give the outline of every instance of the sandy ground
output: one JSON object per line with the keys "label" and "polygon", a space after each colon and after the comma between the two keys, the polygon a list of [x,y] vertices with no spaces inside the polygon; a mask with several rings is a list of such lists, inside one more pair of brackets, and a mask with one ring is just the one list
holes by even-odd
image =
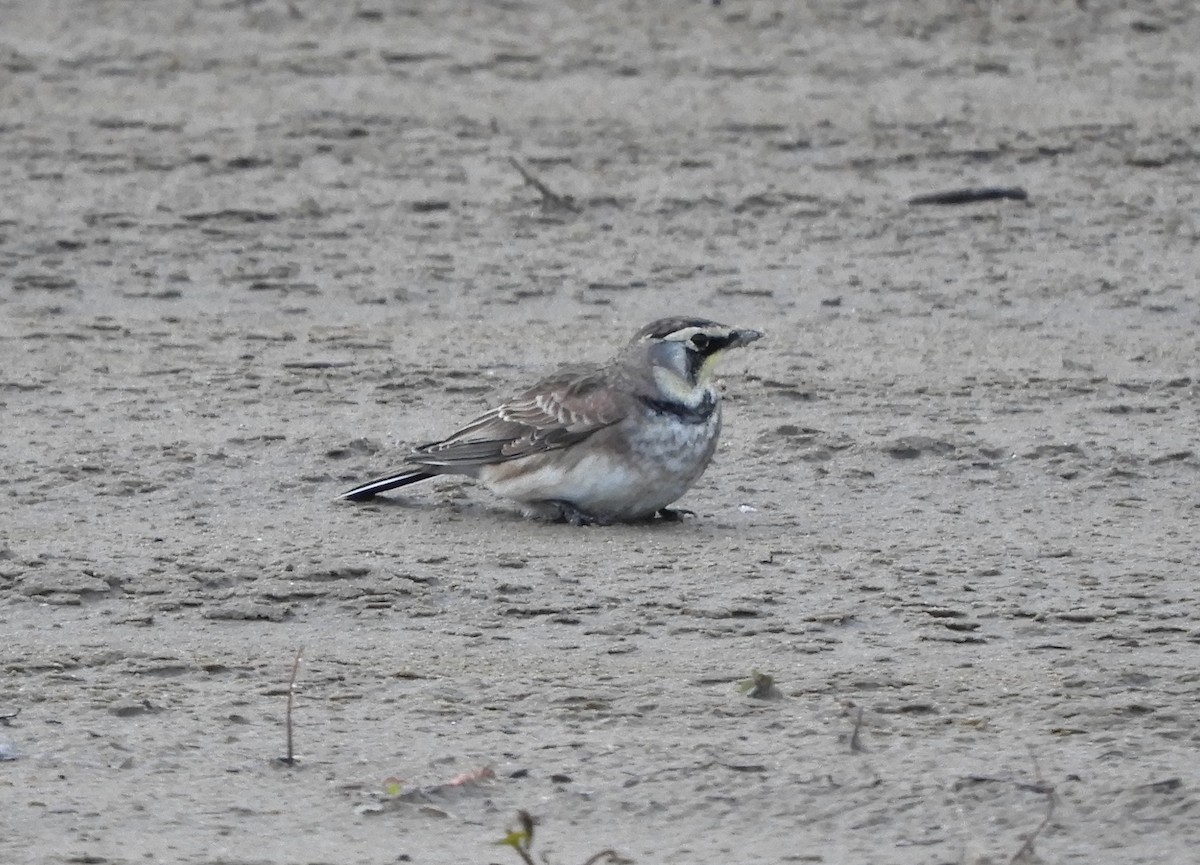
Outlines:
{"label": "sandy ground", "polygon": [[[0,709],[0,815],[0,860],[9,863],[518,863],[495,844],[523,807],[541,820],[534,850],[571,865],[608,846],[641,863],[1191,863],[1200,844],[1197,367],[1200,17],[1190,3],[674,3],[232,2],[30,2],[0,1]],[[529,523],[478,486],[444,480],[366,507],[335,502],[338,491],[395,463],[407,444],[439,435],[559,360],[604,356],[648,319],[694,313],[770,332],[725,365],[726,432],[716,463],[681,504],[698,512],[684,523],[587,529]],[[910,195],[976,185],[1023,186],[1029,200],[912,208]],[[288,673],[302,646],[295,710],[297,767],[281,766]],[[548,208],[509,162],[514,156],[577,209]],[[774,677],[781,699],[755,700],[738,689],[756,670]],[[488,766],[495,778],[438,788]]]}

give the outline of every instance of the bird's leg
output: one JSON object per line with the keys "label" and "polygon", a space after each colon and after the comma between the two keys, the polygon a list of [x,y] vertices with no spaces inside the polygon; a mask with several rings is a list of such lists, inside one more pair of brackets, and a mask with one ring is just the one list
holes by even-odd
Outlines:
{"label": "bird's leg", "polygon": [[664,521],[673,522],[680,522],[687,516],[695,517],[697,513],[689,509],[677,508],[662,508],[657,511],[657,516]]}
{"label": "bird's leg", "polygon": [[582,511],[569,502],[560,500],[550,500],[545,503],[556,508],[558,513],[558,519],[576,526],[590,526],[595,525],[602,526],[611,524],[611,520]]}

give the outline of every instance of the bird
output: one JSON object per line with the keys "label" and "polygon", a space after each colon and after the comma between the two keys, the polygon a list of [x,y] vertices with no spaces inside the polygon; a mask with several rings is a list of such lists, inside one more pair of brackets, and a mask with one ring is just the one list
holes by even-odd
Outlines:
{"label": "bird", "polygon": [[441,440],[415,447],[398,470],[343,492],[339,498],[355,502],[370,500],[378,494],[443,475],[462,475],[477,479],[501,497],[516,501],[527,518],[581,525],[604,525],[660,518],[675,519],[692,512],[668,508],[700,478],[713,457],[721,430],[721,397],[714,378],[715,363],[729,351],[762,339],[764,333],[693,317],[669,317],[648,323],[605,364],[564,366]]}

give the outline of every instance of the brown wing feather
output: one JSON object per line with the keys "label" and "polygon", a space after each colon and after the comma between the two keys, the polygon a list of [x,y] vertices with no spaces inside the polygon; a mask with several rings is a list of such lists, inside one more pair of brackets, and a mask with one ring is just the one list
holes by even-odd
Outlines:
{"label": "brown wing feather", "polygon": [[593,370],[565,369],[539,383],[513,399],[474,420],[446,439],[418,447],[406,462],[416,465],[458,467],[503,462],[570,446],[586,438],[598,430],[620,421],[628,412],[627,400],[609,386],[610,382],[605,374]]}

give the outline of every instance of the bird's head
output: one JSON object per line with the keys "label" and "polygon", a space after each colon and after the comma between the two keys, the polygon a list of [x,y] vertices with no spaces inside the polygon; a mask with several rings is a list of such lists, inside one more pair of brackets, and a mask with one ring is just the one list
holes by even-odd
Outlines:
{"label": "bird's head", "polygon": [[658,320],[641,329],[631,342],[631,347],[639,346],[648,352],[659,386],[673,397],[688,403],[698,399],[701,392],[710,389],[714,366],[728,350],[746,345],[761,338],[764,334],[755,330],[733,327],[704,319],[679,317]]}

